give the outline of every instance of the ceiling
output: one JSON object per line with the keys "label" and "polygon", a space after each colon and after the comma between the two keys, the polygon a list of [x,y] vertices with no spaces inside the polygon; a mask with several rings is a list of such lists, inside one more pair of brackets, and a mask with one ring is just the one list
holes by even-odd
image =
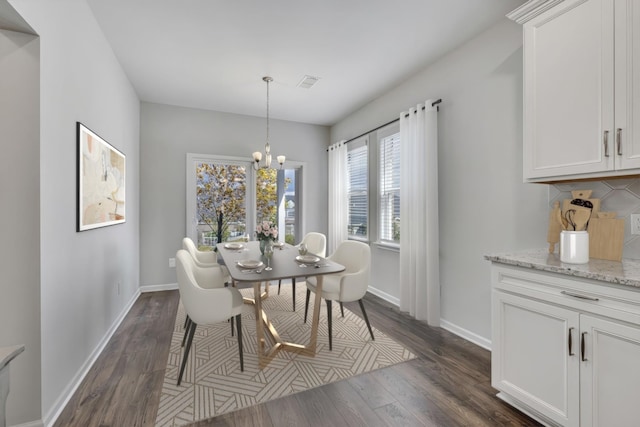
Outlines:
{"label": "ceiling", "polygon": [[7,1],[8,0],[0,0],[0,29],[5,30],[36,35],[36,33]]}
{"label": "ceiling", "polygon": [[[321,0],[313,2],[302,0],[86,0],[141,100],[151,102],[264,117],[266,113],[266,85],[261,78],[267,74],[275,79],[270,85],[270,118],[324,125],[332,125],[426,67],[444,54],[502,19],[506,13],[522,4],[524,0]],[[321,77],[318,83],[308,90],[296,86],[305,75]]]}

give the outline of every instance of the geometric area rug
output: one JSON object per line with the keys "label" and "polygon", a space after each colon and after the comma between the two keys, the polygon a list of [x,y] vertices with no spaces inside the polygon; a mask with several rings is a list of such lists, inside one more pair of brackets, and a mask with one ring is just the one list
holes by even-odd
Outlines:
{"label": "geometric area rug", "polygon": [[[242,313],[244,372],[240,371],[237,341],[237,333],[232,337],[229,322],[197,327],[186,368],[180,387],[176,384],[182,353],[181,345],[184,333],[185,312],[180,303],[172,338],[156,422],[157,427],[184,425],[351,377],[415,358],[414,354],[372,326],[376,341],[372,341],[364,320],[345,308],[343,318],[337,303],[333,303],[333,350],[329,352],[327,332],[326,304],[322,301],[316,355],[312,357],[285,351],[278,352],[274,359],[261,371],[258,367],[254,306],[245,304]],[[277,284],[271,286],[269,297],[263,301],[263,308],[284,340],[307,344],[309,337],[314,294],[311,294],[308,322],[303,323],[306,287],[301,279],[296,286],[296,312],[292,311],[291,286],[288,282],[282,284],[281,293],[277,296]],[[240,289],[244,296],[253,297],[253,288]]]}

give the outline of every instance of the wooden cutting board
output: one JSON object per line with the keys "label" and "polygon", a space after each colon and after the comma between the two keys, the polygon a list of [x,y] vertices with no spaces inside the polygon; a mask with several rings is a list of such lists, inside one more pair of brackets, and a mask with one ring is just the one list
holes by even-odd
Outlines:
{"label": "wooden cutting board", "polygon": [[602,218],[596,215],[590,219],[588,228],[589,238],[589,254],[590,258],[602,259],[616,261],[621,261],[624,241],[624,219],[608,218]]}

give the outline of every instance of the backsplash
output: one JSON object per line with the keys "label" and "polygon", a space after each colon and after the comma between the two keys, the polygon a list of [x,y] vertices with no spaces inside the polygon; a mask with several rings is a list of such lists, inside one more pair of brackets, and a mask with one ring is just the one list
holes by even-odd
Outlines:
{"label": "backsplash", "polygon": [[601,200],[601,206],[600,211],[616,211],[618,218],[624,218],[625,222],[625,227],[623,257],[633,259],[640,259],[640,235],[630,235],[630,214],[635,213],[640,213],[640,178],[635,179],[614,179],[603,181],[579,182],[560,183],[549,186],[549,210],[555,201],[560,201],[561,205],[564,199],[572,199],[571,191],[576,190],[594,190],[590,198],[597,198]]}

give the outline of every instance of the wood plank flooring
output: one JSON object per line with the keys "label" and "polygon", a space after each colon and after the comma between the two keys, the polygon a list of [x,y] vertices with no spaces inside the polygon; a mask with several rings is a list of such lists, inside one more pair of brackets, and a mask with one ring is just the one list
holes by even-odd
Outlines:
{"label": "wood plank flooring", "polygon": [[[392,305],[368,293],[364,301],[371,324],[418,355],[414,360],[365,374],[196,423],[191,426],[269,427],[338,426],[535,426],[539,424],[495,397],[496,391],[490,387],[490,352],[439,328],[432,328],[401,313]],[[54,426],[113,427],[153,426],[159,403],[159,398],[179,296],[177,291],[142,294],[56,422]],[[357,302],[345,305],[355,313],[361,314]]]}

